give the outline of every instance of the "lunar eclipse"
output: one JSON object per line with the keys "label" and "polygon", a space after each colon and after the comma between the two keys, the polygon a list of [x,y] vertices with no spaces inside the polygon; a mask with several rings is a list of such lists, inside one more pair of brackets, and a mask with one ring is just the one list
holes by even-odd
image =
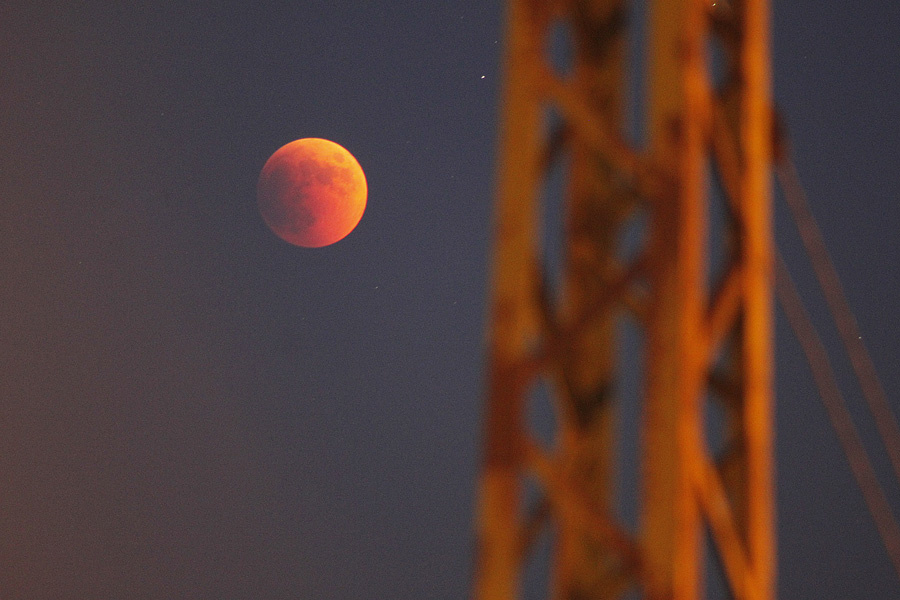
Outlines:
{"label": "lunar eclipse", "polygon": [[288,143],[276,151],[266,162],[259,177],[257,188],[258,205],[263,220],[278,237],[293,245],[311,248],[323,247],[335,243],[347,236],[361,220],[367,201],[367,184],[363,170],[352,154],[337,143],[319,138],[305,138]]}

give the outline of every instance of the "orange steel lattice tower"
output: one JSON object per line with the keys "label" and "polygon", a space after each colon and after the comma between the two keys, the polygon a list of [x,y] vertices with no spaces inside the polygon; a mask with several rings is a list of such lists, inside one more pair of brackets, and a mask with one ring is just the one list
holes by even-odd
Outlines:
{"label": "orange steel lattice tower", "polygon": [[[488,347],[488,382],[483,465],[479,487],[477,559],[473,595],[476,600],[510,600],[522,597],[522,576],[542,535],[553,539],[544,597],[563,600],[633,597],[685,600],[703,597],[708,545],[735,599],[774,597],[775,553],[773,498],[769,167],[772,141],[768,49],[768,9],[765,0],[649,0],[646,141],[642,148],[625,140],[629,6],[622,0],[509,0]],[[616,451],[623,436],[639,437],[640,468],[637,523],[627,527],[617,515]],[[548,174],[560,164],[565,170],[563,247],[556,286],[542,235]],[[548,389],[556,420],[553,441],[540,443],[526,416],[538,388]],[[571,66],[560,73],[548,49],[552,32],[562,27],[571,34]],[[641,331],[641,363],[624,365],[619,343],[624,322]],[[640,402],[640,431],[618,432],[618,413],[624,402]],[[640,370],[640,398],[624,398],[616,384],[624,370]],[[722,447],[712,451],[705,420],[711,405],[721,415]],[[622,239],[636,219],[646,224],[638,252],[622,252]],[[724,218],[720,238],[712,240],[711,205],[718,200]]]}

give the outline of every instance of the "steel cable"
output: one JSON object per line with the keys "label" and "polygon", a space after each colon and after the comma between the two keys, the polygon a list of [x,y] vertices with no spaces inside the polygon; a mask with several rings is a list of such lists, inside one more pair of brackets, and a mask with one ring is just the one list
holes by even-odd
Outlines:
{"label": "steel cable", "polygon": [[788,153],[784,152],[775,165],[776,174],[781,184],[785,199],[796,224],[829,309],[883,443],[891,462],[896,478],[900,483],[900,426],[890,406],[874,365],[862,339],[858,324],[850,308],[835,268],[826,247],[820,230],[811,211],[795,166]]}

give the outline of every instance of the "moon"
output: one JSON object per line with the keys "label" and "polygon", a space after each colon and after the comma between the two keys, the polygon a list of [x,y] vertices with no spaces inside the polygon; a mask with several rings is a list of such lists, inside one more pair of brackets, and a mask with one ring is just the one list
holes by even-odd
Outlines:
{"label": "moon", "polygon": [[293,245],[310,248],[328,246],[344,238],[357,226],[365,210],[367,199],[367,184],[364,172],[354,156],[339,144],[321,138],[302,138],[284,145],[267,160],[260,174],[257,187],[258,206],[263,220],[278,237]]}

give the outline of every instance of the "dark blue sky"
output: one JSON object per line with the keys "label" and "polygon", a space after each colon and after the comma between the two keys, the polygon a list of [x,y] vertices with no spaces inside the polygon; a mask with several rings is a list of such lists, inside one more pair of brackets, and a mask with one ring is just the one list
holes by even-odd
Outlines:
{"label": "dark blue sky", "polygon": [[[465,598],[472,565],[474,485],[480,450],[483,340],[502,35],[502,2],[398,1],[377,3],[331,2],[209,3],[12,2],[0,9],[0,416],[0,595],[6,600],[113,598],[277,599]],[[895,411],[898,397],[900,220],[900,78],[900,5],[884,0],[860,8],[839,0],[776,2],[773,15],[774,93],[791,131],[801,174]],[[814,392],[800,350],[780,320],[778,334],[779,589],[783,598],[883,598],[900,596],[897,581]],[[301,136],[330,138],[352,151],[368,174],[369,206],[357,230],[335,246],[314,250],[291,247],[269,233],[255,209],[255,184],[260,167],[276,148]],[[825,316],[785,211],[778,208],[777,236],[817,317]],[[871,444],[879,473],[890,476],[883,453]],[[869,442],[875,429],[860,408],[856,413]],[[886,488],[900,512],[900,486]]]}

